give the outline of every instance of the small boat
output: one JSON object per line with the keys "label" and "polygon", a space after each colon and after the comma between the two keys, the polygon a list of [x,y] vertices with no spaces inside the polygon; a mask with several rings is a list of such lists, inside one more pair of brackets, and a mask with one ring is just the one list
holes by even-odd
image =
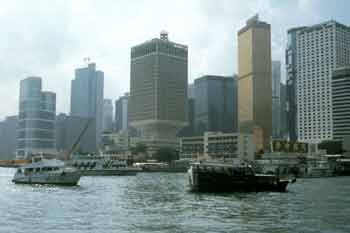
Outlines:
{"label": "small boat", "polygon": [[56,159],[42,159],[38,160],[33,158],[33,162],[19,167],[13,178],[12,182],[19,184],[47,184],[62,185],[73,186],[78,184],[81,174],[77,169],[70,167],[66,166],[64,162]]}
{"label": "small boat", "polygon": [[237,165],[225,163],[211,162],[204,162],[202,163],[193,163],[188,171],[189,177],[189,185],[191,191],[200,192],[221,192],[244,191],[252,191],[256,192],[263,191],[270,191],[285,192],[287,185],[292,181],[288,180],[284,180],[274,175],[256,174],[250,165]]}

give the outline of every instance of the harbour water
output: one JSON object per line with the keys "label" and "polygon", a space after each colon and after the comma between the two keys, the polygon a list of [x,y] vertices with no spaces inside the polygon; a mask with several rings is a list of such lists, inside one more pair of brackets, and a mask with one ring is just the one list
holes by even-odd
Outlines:
{"label": "harbour water", "polygon": [[0,168],[0,232],[35,232],[40,233],[63,232],[67,233],[94,232],[166,232],[171,233],[182,232],[186,233],[191,232],[205,233],[210,232],[256,232],[277,233],[284,232],[323,232],[342,233],[350,232],[350,177],[344,177],[317,179],[302,179],[289,186],[287,193],[273,193],[269,192],[255,193],[213,194],[195,194],[187,192],[187,174],[145,173],[141,173],[136,176],[124,177],[83,177],[77,187],[37,186],[11,184],[11,178],[15,170]]}

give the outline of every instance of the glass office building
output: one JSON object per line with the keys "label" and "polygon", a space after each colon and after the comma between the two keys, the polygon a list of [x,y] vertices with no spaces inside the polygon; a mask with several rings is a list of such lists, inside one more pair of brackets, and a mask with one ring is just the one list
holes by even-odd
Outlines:
{"label": "glass office building", "polygon": [[204,132],[209,131],[218,131],[228,133],[237,131],[237,90],[235,87],[236,83],[236,79],[232,77],[218,76],[213,76],[207,75],[195,80],[194,85],[195,101],[194,99],[195,108],[195,130],[197,135],[203,135]]}
{"label": "glass office building", "polygon": [[18,118],[17,141],[17,158],[27,158],[35,154],[51,154],[55,153],[55,136],[54,132],[55,128],[54,124],[56,108],[56,94],[52,92],[42,92],[42,82],[40,77],[30,77],[20,81],[19,115]]}

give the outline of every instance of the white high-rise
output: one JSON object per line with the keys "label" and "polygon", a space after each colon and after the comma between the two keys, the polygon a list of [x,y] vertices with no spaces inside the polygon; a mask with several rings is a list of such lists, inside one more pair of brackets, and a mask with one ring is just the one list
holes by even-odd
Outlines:
{"label": "white high-rise", "polygon": [[331,84],[332,71],[336,68],[350,64],[350,28],[334,21],[330,21],[309,27],[303,27],[297,30],[296,37],[296,60],[297,104],[298,140],[306,142],[318,142],[325,140],[333,139]]}

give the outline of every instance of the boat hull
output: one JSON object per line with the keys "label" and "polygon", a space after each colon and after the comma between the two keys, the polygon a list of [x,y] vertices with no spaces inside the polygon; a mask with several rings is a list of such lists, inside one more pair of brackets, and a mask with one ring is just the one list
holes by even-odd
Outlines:
{"label": "boat hull", "polygon": [[13,179],[12,182],[16,184],[40,184],[44,185],[45,184],[56,185],[73,186],[77,185],[80,179],[81,175],[79,172],[72,172],[68,173],[66,172],[64,173],[43,174],[37,173],[39,174],[25,175],[18,175],[16,174]]}
{"label": "boat hull", "polygon": [[264,191],[285,192],[288,184],[289,184],[289,180],[281,180],[273,176],[262,175],[240,176],[236,177],[229,173],[222,171],[211,170],[207,170],[195,169],[191,168],[189,171],[189,186],[191,191],[198,192],[259,192]]}

